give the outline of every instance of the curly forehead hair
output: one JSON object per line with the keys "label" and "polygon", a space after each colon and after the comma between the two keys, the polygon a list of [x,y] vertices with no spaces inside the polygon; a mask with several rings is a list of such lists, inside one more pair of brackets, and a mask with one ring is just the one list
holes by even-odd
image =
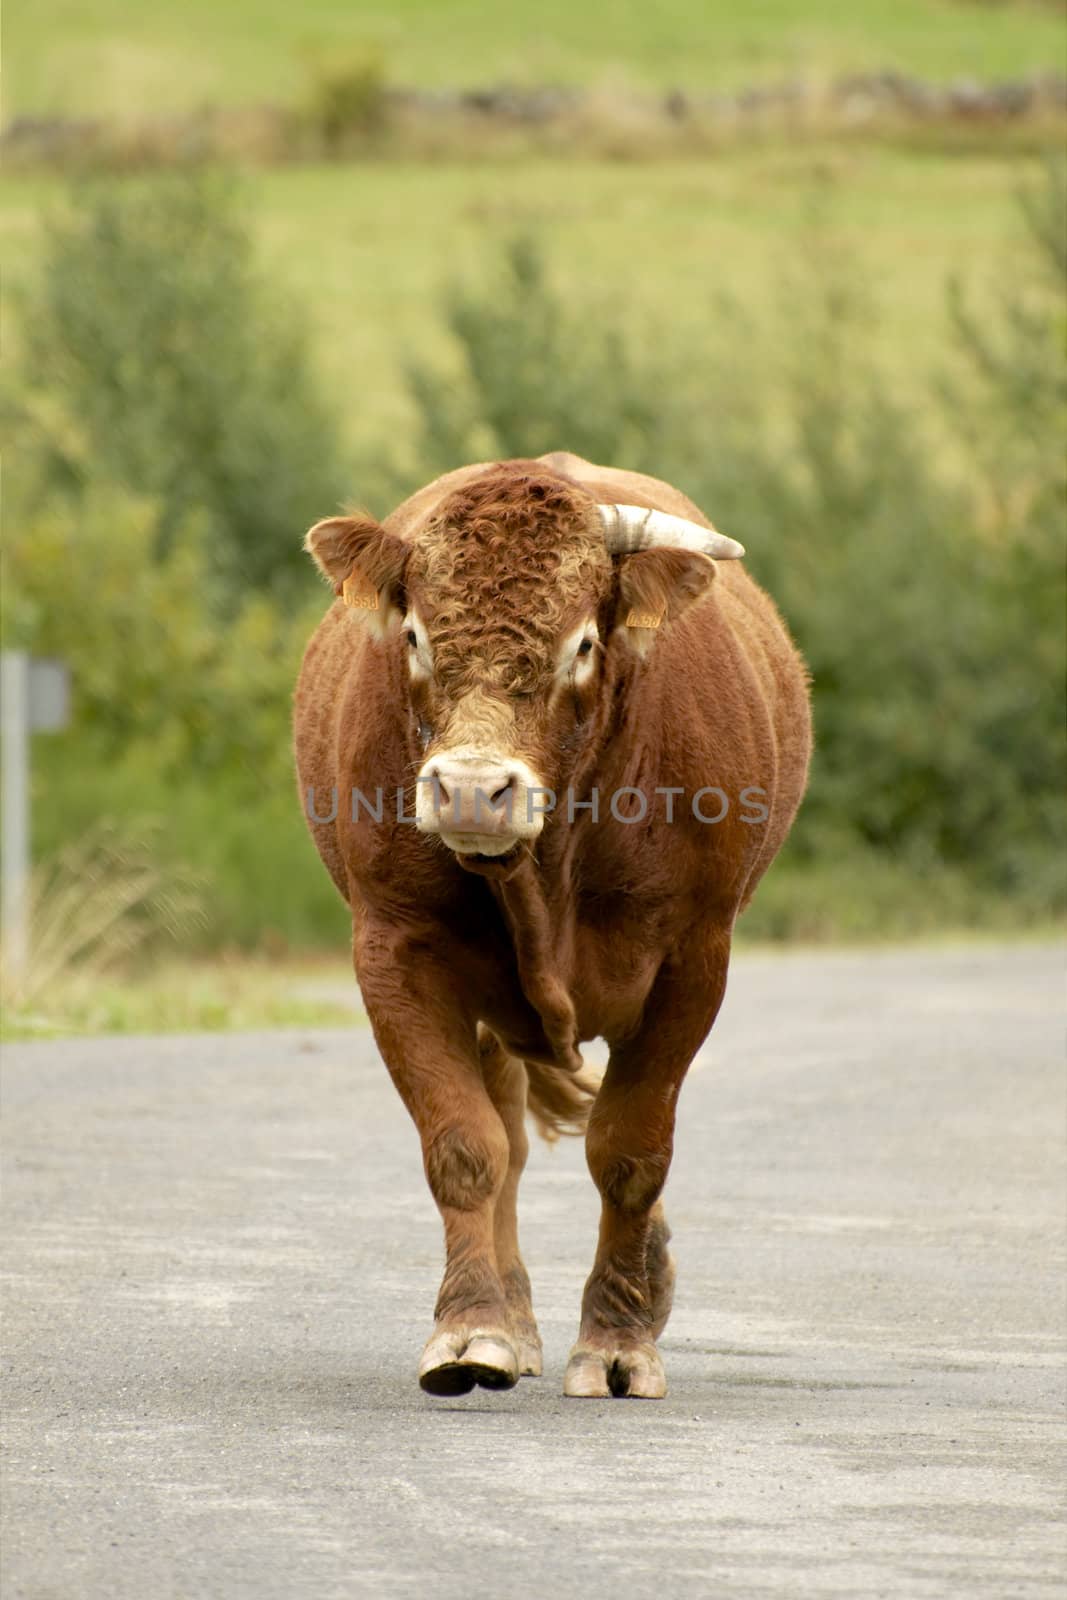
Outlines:
{"label": "curly forehead hair", "polygon": [[576,485],[535,469],[511,466],[494,468],[450,495],[417,542],[412,574],[428,603],[427,625],[440,678],[458,685],[473,678],[487,678],[503,691],[530,689],[552,669],[558,638],[584,604],[595,604],[610,570],[610,559],[592,499]]}

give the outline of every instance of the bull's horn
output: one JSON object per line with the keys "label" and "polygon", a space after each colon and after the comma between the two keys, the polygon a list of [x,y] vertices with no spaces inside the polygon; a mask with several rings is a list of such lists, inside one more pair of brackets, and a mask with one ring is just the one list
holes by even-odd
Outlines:
{"label": "bull's horn", "polygon": [[597,509],[603,523],[608,550],[613,554],[627,554],[654,547],[667,546],[689,550],[717,559],[737,559],[744,555],[744,547],[738,542],[707,527],[662,511],[624,504],[598,504]]}

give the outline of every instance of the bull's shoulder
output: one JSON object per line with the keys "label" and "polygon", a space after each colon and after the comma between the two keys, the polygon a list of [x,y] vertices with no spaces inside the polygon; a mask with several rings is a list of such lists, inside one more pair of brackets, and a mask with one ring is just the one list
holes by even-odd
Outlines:
{"label": "bull's shoulder", "polygon": [[719,563],[715,588],[721,616],[729,625],[737,637],[749,645],[796,668],[807,685],[808,672],[786,622],[774,600],[739,562]]}

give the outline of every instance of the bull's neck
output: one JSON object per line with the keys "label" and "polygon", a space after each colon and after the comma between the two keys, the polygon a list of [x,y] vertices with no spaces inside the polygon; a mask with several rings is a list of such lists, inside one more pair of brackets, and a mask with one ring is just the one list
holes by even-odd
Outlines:
{"label": "bull's neck", "polygon": [[573,1071],[581,1070],[582,1062],[579,1052],[575,1009],[565,978],[565,968],[559,958],[557,931],[536,863],[528,855],[513,875],[495,888],[510,929],[521,987],[527,999],[540,1016],[545,1034],[559,1063]]}

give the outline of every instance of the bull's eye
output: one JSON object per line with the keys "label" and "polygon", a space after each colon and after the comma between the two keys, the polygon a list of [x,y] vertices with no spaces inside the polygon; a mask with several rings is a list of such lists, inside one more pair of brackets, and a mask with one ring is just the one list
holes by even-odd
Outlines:
{"label": "bull's eye", "polygon": [[405,637],[408,646],[413,649],[417,649],[418,641],[417,636],[413,628],[406,631]]}
{"label": "bull's eye", "polygon": [[576,653],[578,658],[586,657],[590,654],[594,646],[594,642],[591,638],[586,638],[581,641]]}

